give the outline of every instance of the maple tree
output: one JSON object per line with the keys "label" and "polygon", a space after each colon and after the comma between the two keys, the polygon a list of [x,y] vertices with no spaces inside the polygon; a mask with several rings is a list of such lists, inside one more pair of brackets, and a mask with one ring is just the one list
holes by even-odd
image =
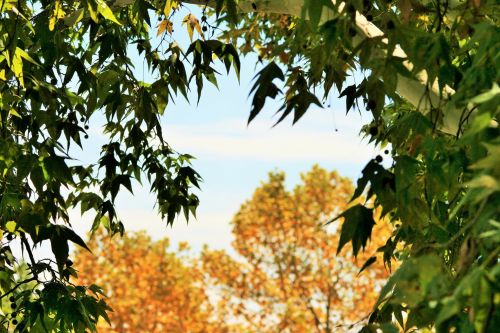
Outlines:
{"label": "maple tree", "polygon": [[109,322],[103,320],[98,323],[97,328],[99,332],[108,333],[142,332],[153,333],[165,332],[178,333],[192,332],[197,333],[223,332],[227,330],[223,322],[214,321],[210,303],[202,281],[202,273],[195,261],[188,256],[189,249],[186,243],[180,243],[177,251],[169,250],[169,241],[165,239],[154,242],[144,233],[129,233],[118,239],[110,238],[101,230],[91,238],[88,244],[94,249],[93,253],[80,250],[75,256],[75,263],[80,270],[78,282],[85,285],[96,283],[100,285],[107,297],[107,303],[114,309],[109,314]]}
{"label": "maple tree", "polygon": [[[148,182],[162,216],[171,224],[177,215],[194,213],[199,200],[191,191],[201,177],[189,166],[190,155],[178,153],[166,142],[159,119],[175,95],[187,96],[193,86],[200,95],[206,82],[217,84],[216,61],[240,73],[239,54],[256,53],[264,64],[253,85],[250,122],[263,110],[267,98],[282,98],[278,123],[292,116],[294,123],[300,120],[311,105],[318,105],[336,90],[345,98],[347,111],[370,112],[372,120],[363,126],[363,134],[378,145],[387,146],[394,163],[388,168],[370,160],[357,184],[356,197],[366,191],[374,206],[356,205],[345,211],[340,243],[352,242],[355,254],[362,248],[376,208],[400,227],[383,247],[386,265],[392,260],[398,246],[403,246],[403,263],[383,290],[364,331],[392,331],[431,327],[437,331],[484,332],[500,325],[498,306],[500,177],[498,108],[500,95],[498,4],[494,0],[450,1],[405,0],[343,1],[317,0],[113,0],[50,1],[2,0],[0,4],[0,203],[2,299],[20,311],[1,310],[2,329],[37,331],[44,325],[63,332],[94,330],[96,321],[106,313],[105,303],[89,288],[68,283],[75,270],[68,264],[69,242],[86,246],[69,224],[68,210],[76,207],[95,216],[93,231],[103,223],[111,233],[122,232],[124,227],[115,210],[116,195],[123,190],[132,191],[136,182]],[[93,163],[79,163],[71,147],[87,147],[85,142],[98,114],[103,118],[107,141]],[[134,46],[148,67],[148,81],[136,76],[129,47]],[[20,260],[12,254],[12,243],[21,245],[31,272],[29,276],[15,274]],[[50,244],[55,258],[34,259],[31,249],[43,243]],[[186,49],[175,41],[174,30],[194,39]],[[203,17],[197,18],[184,3],[203,5]],[[61,314],[79,312],[80,305],[93,311],[75,316]],[[21,291],[24,284],[38,284],[32,293]],[[183,23],[172,29],[179,14]]]}
{"label": "maple tree", "polygon": [[371,256],[377,256],[376,250],[391,236],[392,226],[385,220],[377,221],[371,234],[371,240],[355,262],[352,252],[336,246],[339,241],[338,224],[333,223],[326,229],[325,224],[346,209],[353,192],[352,182],[335,172],[329,172],[317,166],[302,176],[302,183],[290,191],[286,189],[284,173],[270,173],[269,180],[256,189],[251,199],[242,205],[232,221],[234,238],[232,245],[238,255],[234,258],[225,252],[206,249],[203,254],[203,264],[209,276],[207,285],[214,289],[219,300],[219,305],[226,314],[226,319],[241,322],[245,332],[347,332],[350,327],[369,314],[388,275],[388,271],[380,261],[358,275],[362,265]]}

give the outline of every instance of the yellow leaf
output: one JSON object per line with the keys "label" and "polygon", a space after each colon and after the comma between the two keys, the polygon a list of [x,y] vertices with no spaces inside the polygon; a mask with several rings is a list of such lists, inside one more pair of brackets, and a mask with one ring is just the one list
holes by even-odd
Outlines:
{"label": "yellow leaf", "polygon": [[62,8],[60,0],[56,0],[54,4],[54,7],[53,12],[49,20],[49,30],[52,31],[54,30],[56,22],[65,16],[65,13],[63,9]]}
{"label": "yellow leaf", "polygon": [[191,18],[193,15],[191,14],[189,14],[185,16],[183,20],[183,25],[186,24],[187,31],[191,41],[192,41],[193,33],[193,26],[191,24]]}
{"label": "yellow leaf", "polygon": [[1,70],[0,71],[0,80],[6,81],[5,70],[3,69]]}
{"label": "yellow leaf", "polygon": [[174,11],[178,6],[178,5],[177,1],[173,0],[166,0],[165,6],[163,11],[166,17],[168,18],[173,8]]}
{"label": "yellow leaf", "polygon": [[427,15],[422,15],[424,14],[420,15],[419,14],[418,19],[421,21],[425,23],[429,23],[430,21],[429,16]]}
{"label": "yellow leaf", "polygon": [[18,47],[16,47],[16,53],[18,52],[21,57],[26,60],[34,64],[35,65],[39,66],[39,65],[34,59],[30,57],[28,53]]}
{"label": "yellow leaf", "polygon": [[12,1],[8,1],[8,0],[6,1],[2,1],[2,6],[0,8],[0,13],[6,12],[12,10],[12,9],[15,5],[15,2],[11,0]]}
{"label": "yellow leaf", "polygon": [[95,23],[99,23],[98,22],[97,12],[93,9],[91,2],[88,2],[87,7],[88,10],[91,18]]}
{"label": "yellow leaf", "polygon": [[9,114],[10,115],[20,118],[22,118],[20,114],[14,109],[10,109]]}
{"label": "yellow leaf", "polygon": [[192,26],[188,25],[187,28],[189,36],[191,41],[193,40],[193,30]]}
{"label": "yellow leaf", "polygon": [[5,225],[6,229],[11,233],[15,232],[16,226],[16,222],[14,221],[8,221]]}
{"label": "yellow leaf", "polygon": [[108,20],[109,20],[119,25],[121,25],[121,24],[117,19],[110,8],[109,7],[104,1],[105,0],[96,0],[98,7],[98,12]]}
{"label": "yellow leaf", "polygon": [[203,33],[200,25],[198,20],[196,19],[193,25],[194,25],[194,27],[201,37],[204,39]]}
{"label": "yellow leaf", "polygon": [[54,16],[51,16],[49,20],[49,30],[52,31],[53,31],[55,27],[56,19]]}
{"label": "yellow leaf", "polygon": [[166,30],[170,35],[172,32],[172,27],[173,23],[170,20],[166,19],[165,19],[158,24],[158,29],[157,36],[159,36],[165,32]]}
{"label": "yellow leaf", "polygon": [[167,20],[167,30],[169,34],[172,34],[173,30],[173,22],[172,22],[169,20]]}
{"label": "yellow leaf", "polygon": [[18,53],[16,48],[16,52],[14,54],[10,67],[16,77],[19,81],[22,87],[24,87],[23,69],[23,65],[22,58],[19,52]]}
{"label": "yellow leaf", "polygon": [[166,20],[161,21],[158,25],[157,37],[158,36],[159,36],[166,30],[167,24]]}
{"label": "yellow leaf", "polygon": [[194,15],[190,14],[189,14],[184,17],[183,21],[183,25],[186,24],[187,29],[191,42],[192,40],[194,30],[196,30],[202,38],[204,38],[201,27],[199,23],[199,21]]}

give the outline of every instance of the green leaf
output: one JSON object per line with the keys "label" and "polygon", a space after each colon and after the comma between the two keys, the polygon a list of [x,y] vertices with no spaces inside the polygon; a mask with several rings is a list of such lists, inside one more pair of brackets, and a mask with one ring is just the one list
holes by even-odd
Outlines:
{"label": "green leaf", "polygon": [[21,219],[19,220],[19,224],[23,229],[25,231],[32,236],[32,239],[36,239],[38,231],[40,227],[41,226],[45,224],[42,218],[39,214],[35,214],[31,213],[30,214],[22,215]]}
{"label": "green leaf", "polygon": [[451,317],[455,315],[460,312],[462,311],[460,303],[453,297],[447,297],[442,300],[442,307],[436,319],[436,325],[438,326],[440,325]]}
{"label": "green leaf", "polygon": [[68,26],[71,27],[73,26],[82,20],[84,16],[84,10],[85,9],[81,8],[79,9],[67,16],[63,18],[64,23]]}
{"label": "green leaf", "polygon": [[[399,304],[403,302],[411,307],[415,307],[425,298],[429,299],[434,298],[441,299],[449,283],[449,276],[445,272],[442,261],[436,254],[428,254],[406,260],[400,268],[391,276],[386,284],[381,290],[376,307],[386,300],[390,297],[391,304]],[[419,316],[418,311],[414,310],[414,318]],[[420,315],[427,316],[424,309]]]}
{"label": "green leaf", "polygon": [[26,178],[29,174],[33,167],[37,162],[37,159],[32,155],[20,155],[16,163],[17,171],[17,176],[22,179]]}
{"label": "green leaf", "polygon": [[42,191],[44,184],[44,177],[43,170],[41,166],[37,164],[33,168],[30,174],[30,179],[33,183],[37,191]]}
{"label": "green leaf", "polygon": [[377,178],[377,174],[381,173],[386,170],[378,163],[373,159],[363,168],[362,173],[362,177],[357,180],[357,186],[351,199],[350,200],[351,202],[361,196],[365,190],[365,189],[369,182],[373,182]]}
{"label": "green leaf", "polygon": [[380,329],[381,329],[383,333],[398,333],[401,331],[392,323],[384,323],[380,325]]}
{"label": "green leaf", "polygon": [[237,0],[225,0],[226,4],[227,11],[229,20],[234,24],[236,24],[238,21],[237,10]]}
{"label": "green leaf", "polygon": [[42,160],[43,165],[44,169],[47,173],[48,179],[54,179],[61,180],[65,182],[72,183],[72,174],[69,168],[65,162],[64,158],[57,156],[50,156]]}
{"label": "green leaf", "polygon": [[281,116],[275,124],[276,125],[285,119],[291,112],[293,110],[294,113],[293,124],[300,120],[302,116],[306,113],[311,104],[315,104],[321,108],[321,104],[318,99],[315,95],[306,90],[300,90],[297,94],[287,100],[286,104],[282,106],[278,112],[282,112]]}
{"label": "green leaf", "polygon": [[326,7],[330,9],[334,9],[331,1],[325,0],[305,0],[302,10],[302,18],[308,17],[310,21],[312,26],[316,27],[319,25],[322,15],[324,8],[322,7]]}
{"label": "green leaf", "polygon": [[87,246],[81,237],[77,234],[71,229],[67,227],[63,226],[57,226],[61,229],[62,233],[66,239],[71,241],[76,244],[82,247],[88,251],[91,252],[91,251]]}
{"label": "green leaf", "polygon": [[67,261],[69,254],[69,248],[68,241],[71,241],[76,244],[82,247],[91,252],[83,240],[74,231],[69,228],[65,226],[59,225],[50,225],[44,228],[40,228],[39,238],[38,241],[41,241],[45,239],[50,239],[52,251],[56,259],[58,267],[60,273],[62,273]]}
{"label": "green leaf", "polygon": [[57,228],[50,238],[51,248],[56,260],[59,272],[62,274],[65,265],[69,255],[69,248],[68,244],[67,239],[63,234],[57,232]]}
{"label": "green leaf", "polygon": [[376,77],[370,77],[368,80],[365,88],[368,96],[368,104],[375,120],[378,120],[382,111],[385,101],[385,93],[384,84]]}
{"label": "green leaf", "polygon": [[19,82],[23,88],[24,86],[24,82],[23,65],[21,53],[21,52],[17,51],[22,49],[16,49],[16,51],[11,62],[10,67],[15,76],[19,81]]}

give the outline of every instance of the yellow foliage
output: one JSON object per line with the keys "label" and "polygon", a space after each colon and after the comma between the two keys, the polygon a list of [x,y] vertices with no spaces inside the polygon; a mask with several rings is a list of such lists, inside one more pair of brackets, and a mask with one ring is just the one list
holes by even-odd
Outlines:
{"label": "yellow foliage", "polygon": [[[221,323],[211,320],[211,306],[203,286],[199,283],[202,278],[202,272],[179,254],[168,250],[169,242],[165,240],[154,242],[143,233],[126,235],[122,238],[110,239],[100,232],[88,243],[94,254],[84,251],[77,252],[76,265],[80,271],[78,282],[84,284],[96,283],[102,287],[109,298],[107,301],[114,311],[110,313],[112,328],[105,322],[99,323],[99,333],[122,333],[126,332],[137,333],[188,333],[223,332]],[[187,244],[181,244],[182,250],[187,250]]]}
{"label": "yellow foliage", "polygon": [[109,333],[204,332],[264,333],[287,332],[346,332],[349,325],[364,317],[369,313],[388,274],[380,259],[358,276],[359,269],[389,237],[392,229],[387,222],[379,218],[366,252],[358,255],[357,262],[347,250],[337,256],[338,225],[324,226],[326,222],[346,208],[354,190],[350,180],[315,166],[310,172],[302,176],[302,183],[291,190],[286,189],[284,173],[271,173],[269,180],[256,189],[251,199],[242,205],[232,221],[234,238],[233,247],[239,256],[233,256],[223,251],[204,248],[200,258],[191,257],[187,243],[180,243],[176,252],[169,250],[169,240],[153,242],[143,232],[111,240],[99,232],[88,244],[95,254],[79,251],[75,264],[81,271],[78,283],[98,283],[109,296],[109,303],[114,311],[110,315],[112,327],[100,322],[99,332]]}
{"label": "yellow foliage", "polygon": [[357,262],[347,250],[337,256],[336,249],[339,238],[336,224],[325,227],[325,223],[345,209],[354,190],[350,180],[315,166],[310,172],[302,176],[302,183],[290,191],[286,189],[284,174],[280,173],[271,174],[269,180],[256,189],[251,199],[242,206],[232,221],[234,238],[233,246],[242,260],[236,260],[221,251],[205,250],[203,254],[204,267],[209,276],[206,284],[216,288],[222,301],[219,305],[227,313],[227,317],[237,321],[249,332],[346,332],[351,324],[367,316],[378,297],[377,291],[389,275],[380,259],[358,276],[359,269],[391,235],[392,227],[385,221],[379,220],[373,231],[372,240],[364,253],[358,255]]}

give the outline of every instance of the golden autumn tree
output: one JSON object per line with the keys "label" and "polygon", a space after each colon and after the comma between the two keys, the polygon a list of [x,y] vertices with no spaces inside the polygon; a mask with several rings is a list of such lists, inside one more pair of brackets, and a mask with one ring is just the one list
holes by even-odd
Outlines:
{"label": "golden autumn tree", "polygon": [[101,333],[188,333],[222,333],[227,331],[223,323],[212,320],[212,309],[202,283],[202,273],[189,256],[187,244],[181,243],[177,251],[169,250],[169,241],[165,239],[154,242],[143,233],[127,234],[123,237],[111,239],[103,233],[97,233],[88,243],[93,252],[79,251],[76,257],[79,272],[79,283],[95,283],[102,287],[108,297],[107,302],[114,310],[110,314],[111,327],[107,322],[99,322],[97,330]]}
{"label": "golden autumn tree", "polygon": [[358,276],[361,266],[372,256],[376,255],[376,249],[384,245],[390,234],[391,228],[388,223],[379,220],[374,227],[370,242],[363,253],[355,260],[347,247],[337,254],[339,239],[338,222],[324,225],[347,208],[354,189],[349,179],[315,166],[309,173],[302,175],[302,183],[290,191],[286,189],[284,173],[271,173],[268,181],[257,188],[251,199],[242,205],[232,222],[234,238],[233,246],[239,256],[235,259],[225,252],[205,249],[202,256],[207,282],[216,292],[218,302],[217,307],[226,320],[240,323],[246,332],[272,333],[279,332],[344,332],[349,330],[350,325],[363,318],[369,313],[388,274],[382,263],[378,260]]}

